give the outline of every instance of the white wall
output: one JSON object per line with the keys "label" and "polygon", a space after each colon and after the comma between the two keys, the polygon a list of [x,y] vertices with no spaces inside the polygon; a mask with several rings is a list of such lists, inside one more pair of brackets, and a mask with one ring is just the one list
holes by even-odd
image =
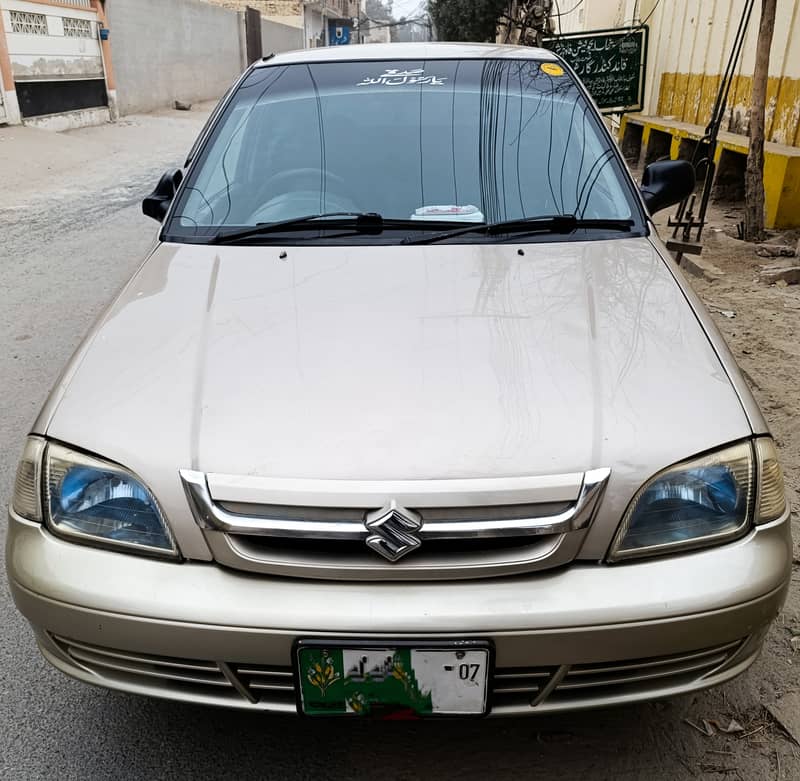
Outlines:
{"label": "white wall", "polygon": [[276,22],[269,19],[262,18],[262,43],[264,56],[274,53],[289,51],[304,48],[304,36],[302,28]]}
{"label": "white wall", "polygon": [[[650,10],[653,0],[585,0],[581,3],[577,0],[556,0],[556,12],[562,14],[554,19],[556,32],[568,33],[617,28],[634,24],[642,20]],[[664,3],[672,0],[663,0]]]}
{"label": "white wall", "polygon": [[[640,20],[642,16],[641,8],[642,3],[635,0],[583,0],[586,8],[585,23],[587,30],[602,29],[608,29],[628,26]],[[662,0],[662,2],[669,2],[672,0]],[[559,2],[567,2],[567,0],[559,0]]]}
{"label": "white wall", "polygon": [[145,111],[172,104],[175,99],[188,102],[219,98],[241,72],[241,50],[238,13],[196,0],[108,0],[106,10],[109,22],[112,59],[116,78],[118,104],[121,114]]}
{"label": "white wall", "polygon": [[325,27],[327,21],[320,12],[314,10],[307,6],[304,9],[304,48],[313,48],[319,46],[326,36]]}

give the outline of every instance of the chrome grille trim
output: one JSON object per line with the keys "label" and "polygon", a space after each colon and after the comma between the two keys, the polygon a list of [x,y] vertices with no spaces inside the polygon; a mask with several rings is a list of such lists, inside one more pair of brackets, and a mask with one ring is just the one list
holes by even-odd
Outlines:
{"label": "chrome grille trim", "polygon": [[167,673],[146,668],[129,663],[117,663],[97,655],[72,650],[69,655],[78,662],[90,666],[97,666],[124,673],[128,673],[150,677],[194,684],[217,686],[228,686],[228,681],[212,677],[203,677],[179,673]]}
{"label": "chrome grille trim", "polygon": [[505,679],[536,678],[550,678],[550,673],[543,670],[517,672],[514,670],[501,668],[500,670],[495,672],[495,680],[503,681]]}
{"label": "chrome grille trim", "polygon": [[531,706],[534,707],[545,701],[560,685],[569,672],[570,665],[561,665],[555,672],[550,679],[547,684],[540,688],[538,692],[531,702]]}
{"label": "chrome grille trim", "polygon": [[[94,654],[100,654],[125,661],[142,662],[143,656],[135,654],[87,645],[74,641],[56,637],[59,643],[68,644],[70,652],[77,651],[82,651]],[[196,672],[217,672],[218,668],[215,662],[207,662],[187,660],[171,660],[164,657],[149,657],[148,663],[166,667],[190,670]]]}
{"label": "chrome grille trim", "polygon": [[275,478],[241,475],[237,476],[208,473],[206,477],[211,496],[217,501],[314,507],[376,509],[394,500],[405,507],[465,507],[513,504],[534,504],[575,500],[583,480],[583,472],[556,475],[504,477],[500,478],[462,478],[395,480],[348,480]]}
{"label": "chrome grille trim", "polygon": [[634,673],[626,675],[610,675],[604,678],[577,680],[571,675],[557,687],[562,691],[567,691],[590,688],[631,684],[679,675],[712,669],[726,660],[727,656],[722,654],[687,665],[676,664],[665,669],[655,669],[649,672]]}
{"label": "chrome grille trim", "polygon": [[629,663],[622,663],[602,666],[576,665],[571,668],[571,676],[577,676],[610,673],[610,672],[619,673],[629,670],[636,670],[662,666],[666,664],[677,664],[690,663],[695,660],[711,655],[722,654],[739,646],[742,642],[738,640],[721,646],[680,655],[664,657],[641,661],[633,661]]}
{"label": "chrome grille trim", "polygon": [[291,670],[281,670],[271,669],[267,671],[262,667],[248,667],[240,666],[236,668],[240,675],[268,675],[290,679],[293,678],[293,674]]}
{"label": "chrome grille trim", "polygon": [[223,662],[218,662],[219,668],[232,687],[242,696],[253,704],[258,702],[257,698],[248,687],[243,684],[241,680],[227,663]]}
{"label": "chrome grille trim", "polygon": [[261,690],[278,691],[295,692],[295,687],[290,684],[272,684],[261,681],[251,681],[249,685],[251,689]]}
{"label": "chrome grille trim", "polygon": [[179,659],[94,646],[49,633],[48,637],[61,654],[83,669],[106,680],[164,690],[178,689],[213,703],[226,704],[242,699],[262,710],[290,711],[294,709],[295,697],[294,675],[290,667],[279,667],[263,665],[239,665],[222,661]]}
{"label": "chrome grille trim", "polygon": [[494,672],[493,705],[501,710],[505,708],[518,708],[525,703],[531,708],[556,706],[569,703],[587,703],[614,698],[620,694],[638,690],[642,692],[662,690],[709,676],[727,665],[746,642],[746,638],[710,648],[670,656],[594,664],[561,665],[556,667],[502,669]]}
{"label": "chrome grille trim", "polygon": [[[180,470],[181,479],[195,520],[201,528],[233,535],[277,537],[281,538],[348,541],[365,541],[369,532],[363,520],[339,520],[301,519],[276,516],[267,517],[229,512],[212,499],[206,474],[191,470]],[[487,538],[513,538],[562,534],[583,529],[588,526],[610,475],[610,470],[605,468],[588,471],[583,474],[577,498],[569,509],[555,515],[546,515],[539,517],[473,520],[447,520],[433,519],[425,521],[418,535],[422,541]],[[427,497],[423,495],[415,508],[424,513],[425,505],[435,496]],[[453,504],[453,497],[439,497],[439,503],[431,506],[443,506],[441,502]],[[573,475],[552,477],[558,486]],[[351,495],[347,494],[350,506],[363,506]],[[481,494],[475,493],[475,500],[480,502]],[[363,509],[380,509],[380,505]],[[501,503],[508,504],[507,498]]]}
{"label": "chrome grille trim", "polygon": [[56,636],[52,637],[61,650],[80,665],[89,670],[103,675],[108,671],[160,679],[182,683],[226,687],[229,683],[216,663],[207,661],[180,660],[132,653],[88,645]]}

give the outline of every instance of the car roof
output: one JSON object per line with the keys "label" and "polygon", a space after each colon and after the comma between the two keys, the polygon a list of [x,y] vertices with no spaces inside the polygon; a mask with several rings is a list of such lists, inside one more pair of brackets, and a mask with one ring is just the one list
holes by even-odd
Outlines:
{"label": "car roof", "polygon": [[531,47],[495,44],[461,43],[433,43],[422,43],[357,44],[342,46],[331,46],[287,52],[275,55],[256,63],[256,67],[302,63],[393,60],[415,60],[502,59],[530,59],[542,61],[557,61],[558,57],[549,50]]}

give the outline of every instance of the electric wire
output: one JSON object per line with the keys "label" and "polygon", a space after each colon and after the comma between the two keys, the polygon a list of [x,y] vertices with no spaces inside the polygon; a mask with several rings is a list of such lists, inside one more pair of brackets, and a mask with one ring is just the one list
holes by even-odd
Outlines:
{"label": "electric wire", "polygon": [[[561,12],[559,8],[558,13],[549,15],[552,17],[558,17],[567,16],[579,8],[583,5],[585,0],[579,0],[579,2],[567,11]],[[558,4],[556,1],[556,6],[558,9]]]}
{"label": "electric wire", "polygon": [[[421,204],[424,207],[428,205],[425,199],[424,170],[423,139],[423,132],[424,128],[423,117],[423,100],[424,92],[421,83],[419,86],[419,161],[420,183]],[[428,61],[423,61],[422,66],[424,72]]]}
{"label": "electric wire", "polygon": [[[558,3],[558,0],[554,0],[555,5],[557,13],[556,12],[555,17],[558,21],[558,34],[559,38],[562,34],[561,19],[560,7]],[[552,14],[549,16],[552,18]]]}
{"label": "electric wire", "polygon": [[582,123],[583,136],[582,140],[580,160],[575,181],[575,196],[576,210],[579,199],[579,189],[581,180],[581,176],[583,172],[583,167],[586,156],[586,123],[589,106],[585,105],[583,110]]}
{"label": "electric wire", "polygon": [[234,140],[249,120],[250,116],[263,98],[267,93],[280,79],[285,73],[287,69],[285,67],[280,69],[273,79],[267,85],[254,102],[232,134],[224,151],[221,165],[225,182],[227,203],[228,201],[227,209],[224,218],[220,224],[226,224],[232,209],[231,186],[230,178],[227,169],[227,158]]}
{"label": "electric wire", "polygon": [[319,131],[320,161],[320,198],[319,213],[324,213],[326,209],[325,205],[326,201],[327,173],[326,144],[326,138],[324,130],[324,121],[321,96],[319,90],[318,85],[309,64],[306,67],[314,90],[318,121]]}
{"label": "electric wire", "polygon": [[574,101],[569,124],[569,129],[564,147],[559,180],[559,190],[561,198],[561,213],[565,213],[564,200],[564,177],[567,167],[567,160],[574,127],[575,112],[579,105],[578,100]]}
{"label": "electric wire", "polygon": [[451,149],[453,178],[454,196],[454,203],[459,205],[458,191],[459,193],[458,182],[456,151],[456,132],[455,113],[458,76],[462,61],[460,59],[456,64],[453,85],[451,108]]}
{"label": "electric wire", "polygon": [[520,93],[519,116],[519,123],[516,147],[516,176],[521,215],[525,215],[526,213],[522,191],[521,160],[521,139],[524,127],[522,123],[523,117],[524,98],[523,93],[522,68],[521,63],[518,67],[518,74]]}
{"label": "electric wire", "polygon": [[[551,165],[553,148],[553,140],[555,109],[555,100],[550,100],[550,115],[549,119],[550,125],[550,132],[548,145],[547,168],[548,183],[554,206],[558,208],[559,202],[555,194],[551,169]],[[560,210],[563,212],[563,198]]]}
{"label": "electric wire", "polygon": [[510,68],[505,68],[505,96],[504,105],[503,128],[501,152],[501,184],[503,200],[503,219],[508,219],[508,195],[506,185],[506,140],[508,125],[508,116],[510,100],[510,86],[511,72]]}
{"label": "electric wire", "polygon": [[657,0],[653,8],[646,18],[638,25],[639,29],[644,27],[652,16],[653,16],[655,12],[658,8],[660,4],[661,0]]}
{"label": "electric wire", "polygon": [[[576,216],[582,217],[588,204],[591,193],[600,175],[605,167],[613,159],[614,154],[612,149],[608,149],[601,155],[600,155],[589,170],[587,177],[581,190],[576,208]],[[582,205],[585,195],[586,203]],[[597,172],[593,171],[597,166]]]}

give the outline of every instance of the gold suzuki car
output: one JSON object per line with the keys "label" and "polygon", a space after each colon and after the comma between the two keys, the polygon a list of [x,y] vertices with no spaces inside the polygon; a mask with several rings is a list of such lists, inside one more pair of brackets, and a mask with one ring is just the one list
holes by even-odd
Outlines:
{"label": "gold suzuki car", "polygon": [[395,718],[549,713],[660,698],[723,683],[749,668],[787,594],[791,562],[789,514],[773,439],[722,338],[655,233],[650,213],[683,200],[695,185],[689,163],[657,161],[636,186],[589,96],[566,64],[545,50],[487,45],[410,44],[337,47],[274,56],[249,68],[223,99],[180,170],[165,174],[143,209],[162,224],[152,251],[73,356],[35,423],[24,447],[9,512],[8,571],[16,604],[32,625],[45,658],[62,671],[88,683],[139,694],[260,711]]}

